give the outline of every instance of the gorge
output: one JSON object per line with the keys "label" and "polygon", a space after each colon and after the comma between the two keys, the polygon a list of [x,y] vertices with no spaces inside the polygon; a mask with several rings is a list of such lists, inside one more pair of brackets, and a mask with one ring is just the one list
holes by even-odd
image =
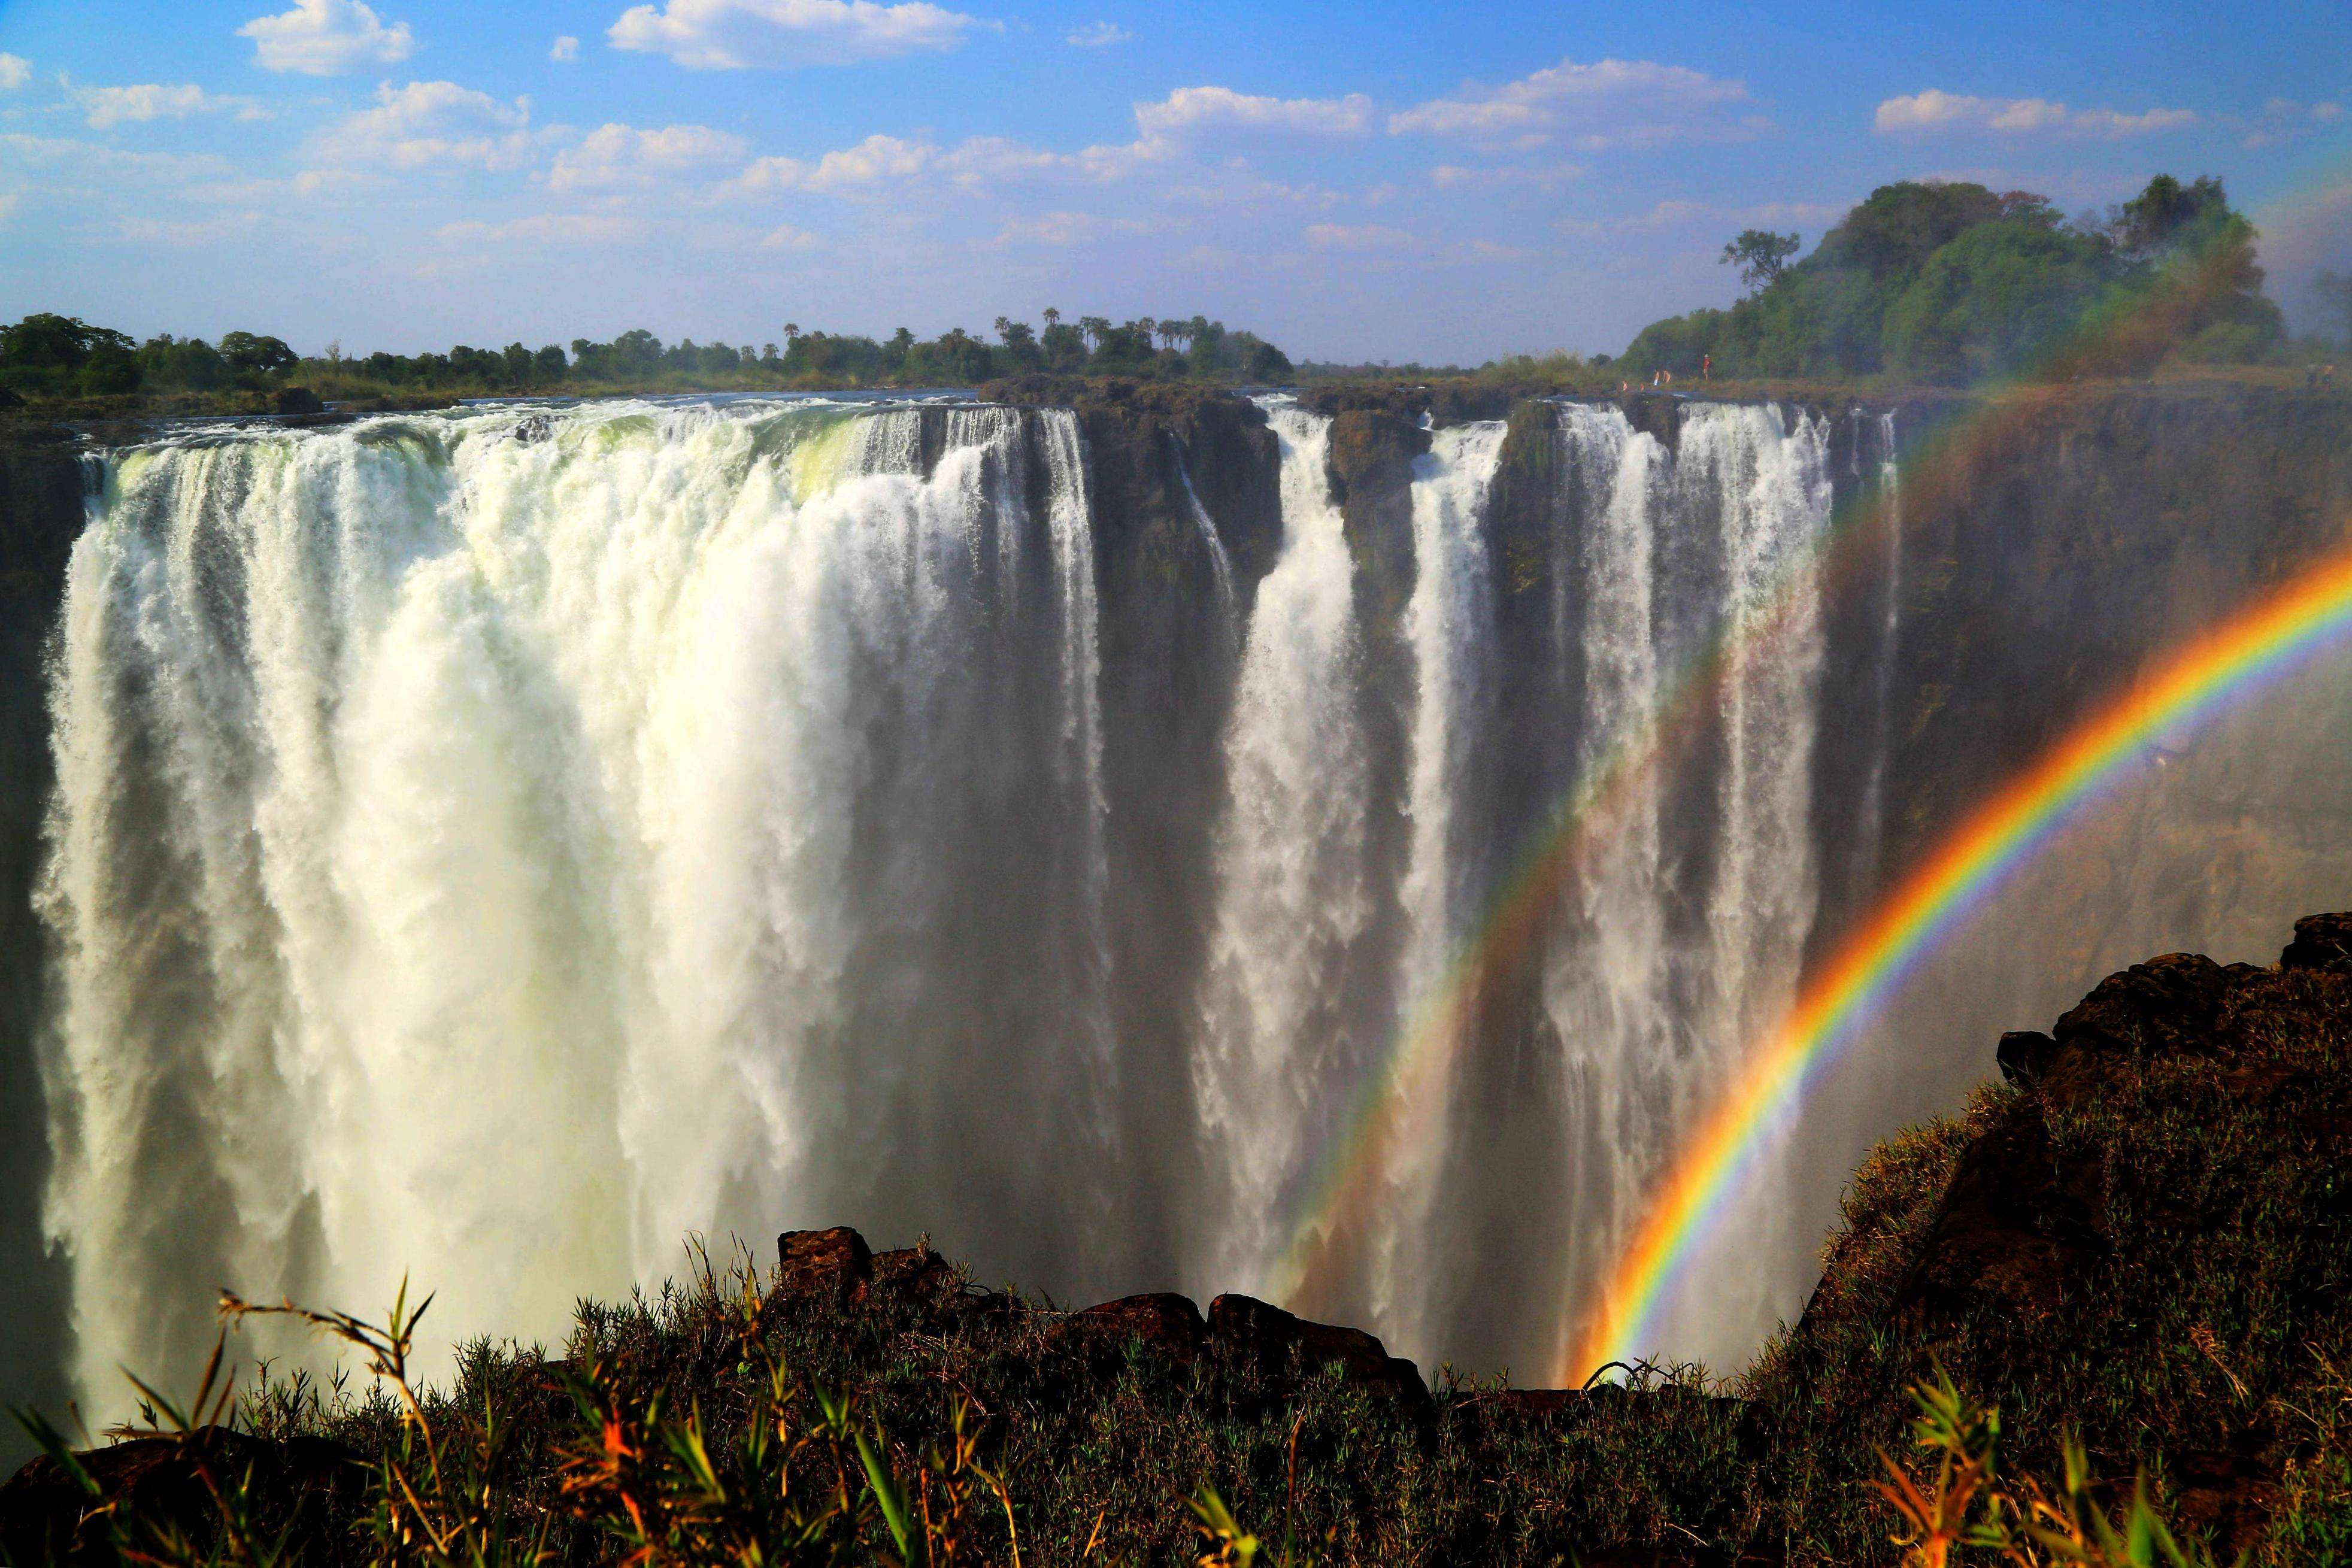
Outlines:
{"label": "gorge", "polygon": [[[2140,662],[2344,538],[2352,506],[2352,404],[2329,395],[2104,387],[1885,404],[1549,399],[1487,388],[1341,386],[1255,399],[1200,389],[1036,381],[995,384],[976,402],[595,403],[3,445],[6,837],[3,1394],[46,1399],[202,1354],[215,1286],[364,1307],[410,1276],[440,1292],[438,1335],[554,1333],[574,1301],[674,1272],[680,1239],[838,1224],[940,1247],[1056,1297],[1246,1290],[1374,1330],[1397,1354],[1543,1380],[1676,1139],[1822,948],[1945,825]],[[2352,687],[2339,658],[2168,751],[2001,904],[2001,941],[1941,953],[1687,1279],[1658,1351],[1735,1364],[1801,1303],[1845,1170],[1869,1139],[1985,1077],[1991,1035],[2042,1019],[2110,967],[2168,945],[2254,956],[2294,914],[2343,904],[2352,802],[2338,760]],[[1727,633],[1737,656],[1549,905],[1527,956],[1455,1010],[1438,1006],[1523,859],[1580,781],[1639,743]],[[1444,1061],[1401,1140],[1357,1140],[1354,1103],[1405,1048]],[[1318,1197],[1349,1160],[1374,1201],[1336,1209]]]}

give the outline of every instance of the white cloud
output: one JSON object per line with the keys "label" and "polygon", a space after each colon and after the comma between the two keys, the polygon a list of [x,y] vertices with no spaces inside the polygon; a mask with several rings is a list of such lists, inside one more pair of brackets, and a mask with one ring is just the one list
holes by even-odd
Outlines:
{"label": "white cloud", "polygon": [[1456,96],[1432,99],[1388,118],[1390,133],[1457,138],[1482,144],[1534,148],[1563,138],[1588,148],[1679,141],[1732,141],[1752,136],[1768,123],[1758,116],[1738,112],[1749,98],[1744,83],[1677,66],[1609,58],[1585,65],[1570,59],[1497,88],[1469,87]]}
{"label": "white cloud", "polygon": [[33,73],[30,63],[23,57],[13,54],[0,52],[0,90],[12,90],[25,86],[31,78]]}
{"label": "white cloud", "polygon": [[1032,246],[1052,248],[1072,248],[1111,235],[1131,235],[1157,232],[1166,225],[1156,222],[1129,218],[1106,218],[1096,214],[1067,211],[1052,211],[1029,218],[1008,219],[992,243],[994,246]]}
{"label": "white cloud", "polygon": [[549,57],[551,61],[569,63],[576,61],[579,57],[581,43],[577,37],[566,35],[557,37],[551,47]]}
{"label": "white cloud", "polygon": [[161,119],[180,119],[199,113],[236,111],[242,120],[264,118],[264,111],[248,99],[211,95],[194,84],[136,84],[114,87],[85,87],[71,89],[73,97],[82,109],[89,126],[102,130],[122,122],[147,122]]}
{"label": "white cloud", "polygon": [[0,223],[5,223],[15,213],[21,203],[22,193],[12,192],[0,194]]}
{"label": "white cloud", "polygon": [[2198,115],[2188,110],[2151,109],[2136,115],[2109,110],[2075,110],[2060,102],[2041,99],[2001,99],[1953,94],[1932,89],[1917,94],[1890,98],[1876,106],[1873,128],[1881,134],[1909,134],[1944,131],[1985,131],[2006,134],[2068,134],[2118,138],[2179,129],[2197,122]]}
{"label": "white cloud", "polygon": [[437,238],[455,243],[500,243],[523,242],[562,245],[597,245],[640,240],[647,232],[642,221],[623,215],[593,214],[541,214],[498,223],[468,221],[446,224],[436,231]]}
{"label": "white cloud", "polygon": [[0,133],[0,152],[7,155],[1,162],[63,171],[70,177],[100,177],[111,180],[149,180],[179,185],[200,180],[220,180],[231,177],[235,171],[226,160],[215,155],[136,152],[77,140],[43,138],[19,133]]}
{"label": "white cloud", "polygon": [[1080,26],[1066,36],[1066,42],[1071,46],[1085,48],[1108,47],[1133,41],[1133,32],[1108,21],[1097,20]]}
{"label": "white cloud", "polygon": [[663,5],[641,4],[625,12],[607,32],[614,47],[665,55],[682,67],[699,69],[836,65],[956,47],[971,30],[992,24],[923,0],[885,5],[870,0],[664,0]]}
{"label": "white cloud", "polygon": [[814,163],[790,157],[773,156],[755,160],[731,184],[732,189],[745,193],[785,191],[843,194],[868,191],[882,184],[908,180],[926,171],[939,157],[936,146],[877,133],[851,148],[828,152]]}
{"label": "white cloud", "polygon": [[1395,252],[1417,247],[1422,243],[1412,234],[1391,226],[1376,225],[1348,225],[1330,223],[1311,225],[1304,231],[1307,242],[1318,249],[1360,253]]}
{"label": "white cloud", "polygon": [[1431,169],[1431,182],[1440,189],[1501,189],[1522,187],[1549,193],[1584,176],[1585,168],[1570,162],[1538,166],[1511,164],[1480,167],[1442,164]]}
{"label": "white cloud", "polygon": [[763,235],[759,243],[761,249],[802,253],[816,250],[821,243],[817,235],[785,224],[773,229]]}
{"label": "white cloud", "polygon": [[1162,101],[1135,105],[1136,124],[1146,141],[1220,126],[1277,130],[1328,135],[1359,135],[1370,127],[1372,113],[1371,99],[1359,93],[1336,99],[1287,99],[1243,94],[1223,87],[1208,86],[1176,89]]}
{"label": "white cloud", "polygon": [[1160,193],[1164,199],[1229,203],[1276,200],[1328,202],[1329,193],[1281,186],[1258,176],[1238,157],[1211,164],[1183,160],[1192,138],[1222,129],[1332,135],[1359,134],[1372,125],[1371,101],[1359,94],[1339,99],[1283,99],[1241,94],[1223,87],[1178,89],[1165,99],[1134,105],[1139,137],[1131,142],[1090,145],[1074,152],[1056,152],[1001,137],[970,137],[947,149],[927,140],[877,134],[814,160],[775,155],[756,160],[716,193],[723,199],[789,192],[869,199],[919,183],[978,195],[1007,183],[1049,179],[1101,183],[1130,177],[1153,165],[1187,170],[1200,177],[1193,184],[1170,184]]}
{"label": "white cloud", "polygon": [[548,185],[554,190],[650,183],[662,175],[741,156],[748,146],[741,137],[698,125],[685,124],[641,130],[619,123],[607,123],[555,157],[548,176]]}
{"label": "white cloud", "polygon": [[387,27],[363,0],[297,0],[294,10],[255,18],[237,30],[239,35],[255,40],[257,63],[266,69],[317,76],[340,75],[370,65],[394,65],[414,54],[415,41],[406,22]]}
{"label": "white cloud", "polygon": [[322,150],[331,162],[383,164],[406,170],[443,166],[513,167],[525,160],[534,144],[529,130],[530,100],[523,97],[505,104],[481,92],[444,80],[411,83],[396,89],[387,82],[377,89],[377,107],[352,114],[327,134]]}

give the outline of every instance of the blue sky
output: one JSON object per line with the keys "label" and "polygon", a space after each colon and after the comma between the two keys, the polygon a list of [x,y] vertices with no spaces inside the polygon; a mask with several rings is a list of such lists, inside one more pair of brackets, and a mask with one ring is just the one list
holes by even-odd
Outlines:
{"label": "blue sky", "polygon": [[2117,201],[2158,171],[2221,174],[2264,227],[2274,294],[2302,320],[2314,270],[2352,267],[2352,7],[2314,3],[1839,6],[1349,4],[974,0],[0,0],[0,318],[54,308],[141,334],[254,329],[353,351],[607,337],[630,327],[731,342],[776,340],[783,327],[986,330],[999,314],[1208,315],[1264,332],[1298,356],[1473,361],[1511,350],[1613,350],[1654,316],[1729,299],[1737,285],[1716,254],[1745,225],[1818,233],[1878,183],[1937,174],[2043,192],[2071,213]]}

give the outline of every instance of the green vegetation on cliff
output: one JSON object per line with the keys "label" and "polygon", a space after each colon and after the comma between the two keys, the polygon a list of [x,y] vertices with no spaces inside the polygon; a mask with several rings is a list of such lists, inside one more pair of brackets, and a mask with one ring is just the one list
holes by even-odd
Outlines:
{"label": "green vegetation on cliff", "polygon": [[585,1304],[562,1354],[471,1344],[451,1388],[411,1394],[404,1374],[416,1316],[402,1307],[384,1326],[314,1317],[392,1376],[358,1394],[282,1378],[178,1408],[147,1396],[158,1434],[75,1457],[63,1442],[0,1490],[0,1549],[24,1563],[69,1550],[98,1562],[1167,1563],[2352,1563],[2352,915],[2306,919],[2276,967],[2260,969],[2175,954],[2109,977],[2047,1034],[2004,1037],[2002,1073],[1962,1114],[1895,1137],[1857,1171],[1804,1316],[1738,1378],[1654,1367],[1580,1391],[1523,1391],[1442,1373],[1433,1392],[1360,1332],[1307,1323],[1247,1298],[1137,1297],[1076,1313],[974,1286],[924,1249],[871,1255],[852,1231],[788,1234],[770,1272],[698,1270],[689,1285],[614,1306]]}
{"label": "green vegetation on cliff", "polygon": [[50,400],[166,394],[271,394],[298,385],[328,399],[591,393],[622,391],[755,391],[821,388],[970,386],[992,378],[1045,372],[1221,382],[1266,382],[1288,378],[1293,367],[1280,350],[1254,334],[1199,316],[1112,322],[1094,316],[1069,322],[1049,308],[1043,329],[999,317],[993,343],[958,329],[927,340],[902,328],[887,340],[784,327],[782,345],[667,343],[640,329],[604,342],[583,339],[533,350],[519,341],[499,350],[459,345],[445,353],[343,355],[339,347],[306,360],[278,338],[237,331],[215,343],[164,335],[139,343],[117,331],[54,314],[37,314],[0,329],[0,393]]}
{"label": "green vegetation on cliff", "polygon": [[1965,183],[1905,182],[1880,187],[1830,230],[1811,255],[1790,265],[1798,236],[1748,230],[1725,247],[1752,292],[1727,309],[1704,309],[1652,324],[1633,339],[1621,362],[1643,376],[1661,369],[1691,377],[1711,355],[1716,376],[1845,378],[1887,374],[1913,382],[1958,383],[2005,377],[2139,374],[2169,359],[2203,363],[2250,363],[2273,354],[2284,341],[2280,310],[2263,295],[2253,225],[2231,207],[2220,180],[2159,177],[2102,220],[2065,221],[2044,197]]}

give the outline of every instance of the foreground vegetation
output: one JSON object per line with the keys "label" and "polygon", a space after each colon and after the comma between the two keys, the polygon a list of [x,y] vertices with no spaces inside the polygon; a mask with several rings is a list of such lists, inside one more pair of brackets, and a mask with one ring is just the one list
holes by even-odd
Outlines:
{"label": "foreground vegetation", "polygon": [[[2263,971],[2175,955],[2108,979],[2049,1035],[2004,1039],[2004,1073],[1960,1114],[1890,1139],[1855,1174],[1809,1310],[1739,1377],[1645,1365],[1583,1391],[1528,1392],[1444,1375],[1427,1391],[1368,1339],[1225,1297],[1202,1323],[1187,1302],[1150,1297],[1076,1314],[982,1291],[923,1249],[869,1256],[848,1232],[795,1234],[770,1272],[698,1265],[688,1283],[615,1305],[584,1304],[562,1354],[473,1343],[446,1389],[416,1390],[406,1371],[421,1311],[400,1305],[383,1324],[299,1313],[358,1350],[378,1376],[360,1391],[278,1377],[232,1396],[215,1370],[188,1406],[147,1392],[148,1437],[80,1456],[45,1425],[51,1454],[0,1491],[0,1546],[28,1562],[71,1546],[91,1561],[491,1563],[2352,1563],[2352,924],[2336,915],[2303,922],[2281,965]],[[225,1302],[231,1332],[257,1309]]]}

